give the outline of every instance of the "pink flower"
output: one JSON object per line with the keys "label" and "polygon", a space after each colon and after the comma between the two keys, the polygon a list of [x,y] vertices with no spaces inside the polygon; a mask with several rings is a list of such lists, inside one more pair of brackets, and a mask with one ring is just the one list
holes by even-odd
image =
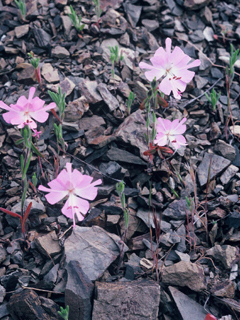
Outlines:
{"label": "pink flower", "polygon": [[38,140],[40,136],[40,134],[43,132],[39,131],[35,130],[37,129],[32,129],[34,133],[33,136],[33,137],[37,137]]}
{"label": "pink flower", "polygon": [[49,115],[46,111],[52,109],[56,107],[56,103],[51,103],[43,108],[45,101],[37,97],[33,98],[36,89],[32,86],[29,91],[29,95],[28,99],[24,96],[20,97],[15,105],[11,104],[9,108],[3,101],[0,101],[0,108],[7,110],[8,112],[3,115],[4,120],[8,123],[19,126],[17,128],[22,128],[26,125],[28,125],[30,129],[36,129],[37,127],[35,120],[41,123],[43,123],[47,120]]}
{"label": "pink flower", "polygon": [[73,225],[75,228],[75,213],[79,221],[81,221],[84,219],[84,215],[88,212],[89,208],[89,202],[83,199],[91,200],[95,199],[97,193],[97,189],[95,186],[102,183],[101,178],[91,184],[93,178],[87,175],[82,175],[79,171],[75,169],[72,171],[72,163],[66,163],[66,169],[61,171],[57,178],[48,183],[50,189],[40,185],[38,189],[45,192],[50,192],[46,196],[47,201],[51,204],[55,204],[67,196],[68,198],[65,204],[62,209],[62,213],[69,218],[73,219]]}
{"label": "pink flower", "polygon": [[186,125],[182,124],[188,119],[184,118],[179,122],[179,119],[175,119],[172,123],[170,120],[166,119],[158,118],[157,131],[156,140],[155,138],[154,143],[160,146],[164,146],[170,143],[171,143],[174,148],[177,149],[184,145],[186,145],[186,140],[182,134],[186,131]]}
{"label": "pink flower", "polygon": [[140,68],[149,69],[145,73],[146,78],[151,82],[156,76],[156,80],[164,77],[162,81],[159,86],[159,90],[169,96],[172,90],[173,94],[176,99],[181,99],[181,94],[186,88],[187,83],[191,81],[195,73],[187,69],[198,66],[202,63],[198,59],[190,63],[191,58],[187,55],[178,47],[173,48],[175,49],[171,53],[171,44],[172,42],[170,38],[167,38],[165,44],[166,42],[166,51],[161,47],[156,51],[154,55],[150,60],[152,65],[142,62],[139,64]]}

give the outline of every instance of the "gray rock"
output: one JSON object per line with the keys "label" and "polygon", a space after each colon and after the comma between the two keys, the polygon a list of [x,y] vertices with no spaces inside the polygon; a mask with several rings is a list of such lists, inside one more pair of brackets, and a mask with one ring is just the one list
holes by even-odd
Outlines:
{"label": "gray rock", "polygon": [[70,16],[66,16],[64,15],[62,16],[61,17],[62,21],[65,35],[68,37],[71,29],[72,27],[72,23],[69,17]]}
{"label": "gray rock", "polygon": [[190,40],[194,43],[200,42],[204,40],[204,35],[202,31],[200,30],[196,30],[191,34],[189,36]]}
{"label": "gray rock", "polygon": [[239,170],[239,168],[233,165],[230,165],[224,172],[221,176],[220,179],[223,185],[224,184],[228,184],[231,178],[235,176],[235,175]]}
{"label": "gray rock", "polygon": [[132,27],[135,28],[137,24],[141,14],[142,8],[142,6],[138,6],[134,5],[129,2],[127,2],[123,4],[125,11],[125,12]]}
{"label": "gray rock", "polygon": [[214,36],[214,32],[212,28],[210,27],[206,27],[203,32],[204,38],[209,42],[214,41],[214,37],[212,36]]}
{"label": "gray rock", "polygon": [[[155,226],[153,222],[153,213],[152,211],[147,209],[142,209],[144,208],[140,207],[137,212],[137,217],[141,219],[147,226],[149,226],[149,222],[153,229],[155,229]],[[164,232],[169,232],[171,229],[171,224],[163,220],[161,220],[161,230]],[[160,223],[160,213],[158,212],[156,212],[157,218]]]}
{"label": "gray rock", "polygon": [[84,320],[91,320],[92,305],[91,301],[94,288],[93,284],[87,276],[82,270],[78,261],[70,261],[67,266],[67,270],[68,278],[65,293],[65,301],[66,305],[69,305],[69,320],[77,320],[75,319]]}
{"label": "gray rock", "polygon": [[146,122],[142,114],[141,110],[137,110],[139,111],[134,112],[128,117],[124,120],[124,121],[119,127],[115,133],[115,135],[117,139],[129,144],[133,146],[138,148],[140,152],[140,155],[142,158],[147,160],[147,157],[143,155],[143,151],[144,153],[148,148],[146,142],[145,134],[147,131],[146,126]]}
{"label": "gray rock", "polygon": [[66,78],[59,83],[61,84],[51,85],[49,87],[50,89],[55,92],[59,92],[58,91],[60,85],[61,91],[63,94],[64,92],[66,97],[70,95],[74,89],[75,88],[75,84],[68,78]]}
{"label": "gray rock", "polygon": [[107,105],[109,109],[110,113],[119,107],[119,103],[117,99],[110,93],[107,87],[104,83],[100,83],[97,87],[97,89],[102,97],[104,101]]}
{"label": "gray rock", "polygon": [[179,286],[183,287],[186,286],[192,290],[198,292],[202,291],[202,290],[206,289],[205,281],[204,272],[202,267],[196,264],[189,262],[183,261],[181,261],[169,267],[164,267],[163,269],[162,278],[162,282],[169,285]]}
{"label": "gray rock", "polygon": [[6,316],[9,315],[9,312],[7,308],[7,303],[3,303],[5,304],[1,304],[0,307],[0,317],[1,319]]}
{"label": "gray rock", "polygon": [[149,32],[151,32],[159,28],[159,22],[155,20],[145,19],[144,19],[141,21],[142,23],[146,28]]}
{"label": "gray rock", "polygon": [[0,247],[0,264],[6,259],[7,255],[6,249],[1,246]]}
{"label": "gray rock", "polygon": [[29,31],[29,24],[25,24],[27,25],[23,25],[15,27],[15,31],[14,29],[15,32],[16,38],[20,38],[27,34]]}
{"label": "gray rock", "polygon": [[92,320],[107,320],[105,319],[114,320],[133,320],[137,319],[156,320],[158,317],[158,313],[160,298],[160,286],[155,282],[151,280],[137,280],[139,281],[107,283],[96,283],[96,297],[94,301]]}
{"label": "gray rock", "polygon": [[195,75],[194,80],[196,81],[197,87],[198,89],[202,89],[208,82],[208,79],[200,76],[199,75]]}
{"label": "gray rock", "polygon": [[218,153],[225,158],[230,160],[232,161],[234,160],[236,156],[236,152],[235,148],[231,145],[222,140],[219,139],[216,143],[214,147],[214,151]]}
{"label": "gray rock", "polygon": [[233,281],[227,280],[223,281],[217,281],[217,283],[211,287],[211,293],[218,297],[224,298],[228,298],[233,299],[235,296],[236,283]]}
{"label": "gray rock", "polygon": [[[120,252],[117,242],[121,241],[119,237],[113,234],[107,232],[101,228],[96,226],[91,227],[82,227],[76,226],[71,235],[65,242],[66,261],[69,262],[72,260],[77,260],[79,263],[83,271],[88,277],[89,279],[93,281],[99,278],[109,266],[118,256]],[[126,251],[128,247],[124,246],[124,251]]]}
{"label": "gray rock", "polygon": [[[205,153],[204,157],[201,163],[198,167],[197,172],[199,181],[201,186],[205,185],[207,183],[208,179],[208,174],[210,178],[210,180],[215,177],[227,167],[231,162],[231,161],[224,158],[220,156],[218,156],[214,154]],[[210,175],[209,172],[209,167],[210,169]]]}
{"label": "gray rock", "polygon": [[57,280],[58,274],[59,264],[55,264],[51,270],[44,276],[44,280],[45,282],[55,284]]}
{"label": "gray rock", "polygon": [[198,10],[198,9],[206,6],[212,1],[210,0],[185,0],[184,3],[183,2],[185,8],[192,10]]}
{"label": "gray rock", "polygon": [[210,256],[213,260],[218,262],[222,264],[226,269],[230,269],[234,263],[237,259],[237,248],[229,245],[225,245],[219,246],[221,245],[217,245],[212,248],[206,251],[206,256]]}
{"label": "gray rock", "polygon": [[6,294],[6,291],[4,287],[0,285],[0,303],[2,303]]}
{"label": "gray rock", "polygon": [[190,212],[187,206],[187,204],[186,200],[173,200],[175,201],[171,202],[169,206],[163,211],[162,215],[165,217],[167,217],[174,220],[182,220],[186,219],[186,214],[190,215]]}
{"label": "gray rock", "polygon": [[192,319],[196,320],[200,320],[205,319],[207,313],[202,305],[201,305],[180,291],[175,288],[170,286],[169,289],[172,296],[174,300],[181,315],[183,320],[192,320]]}
{"label": "gray rock", "polygon": [[117,161],[134,164],[146,166],[146,162],[144,161],[139,157],[138,157],[131,153],[122,149],[117,149],[119,148],[111,147],[113,148],[109,149],[106,155],[108,159],[113,161]]}
{"label": "gray rock", "polygon": [[100,101],[102,101],[102,98],[100,94],[98,93],[97,88],[98,84],[97,81],[90,81],[86,79],[81,79],[79,83],[79,90],[81,94],[81,95],[85,96],[86,99],[88,103],[90,103],[94,104]]}
{"label": "gray rock", "polygon": [[52,256],[56,255],[61,252],[62,249],[61,248],[59,244],[57,235],[56,235],[55,231],[51,231],[50,233],[43,235],[42,235],[35,239],[35,243],[39,251],[45,256],[49,258],[49,255]]}
{"label": "gray rock", "polygon": [[59,46],[55,46],[57,47],[53,48],[52,53],[52,57],[54,57],[60,59],[64,59],[69,57],[70,55],[69,51],[63,47]]}
{"label": "gray rock", "polygon": [[87,130],[89,130],[95,128],[99,126],[102,126],[106,124],[104,119],[102,117],[95,115],[91,116],[93,117],[85,117],[81,119],[80,118],[79,125],[80,129]]}
{"label": "gray rock", "polygon": [[176,232],[177,231],[171,231],[163,235],[161,235],[160,240],[161,245],[168,247],[170,247],[174,244],[176,244],[180,243],[180,238]]}
{"label": "gray rock", "polygon": [[[42,203],[38,203],[36,200],[32,199],[26,199],[25,202],[24,207],[24,211],[26,210],[30,202],[32,202],[32,206],[31,208],[30,215],[32,212],[32,214],[36,213],[37,214],[41,214],[45,212],[46,211],[45,207]],[[18,203],[12,207],[11,211],[15,212],[16,213],[21,214],[21,202]]]}
{"label": "gray rock", "polygon": [[50,45],[51,41],[51,35],[49,34],[41,28],[33,28],[33,33],[39,47],[44,48],[48,47]]}
{"label": "gray rock", "polygon": [[199,70],[205,70],[213,65],[211,63],[207,58],[205,54],[203,54],[200,50],[199,54],[199,58],[201,62],[201,65],[199,66]]}

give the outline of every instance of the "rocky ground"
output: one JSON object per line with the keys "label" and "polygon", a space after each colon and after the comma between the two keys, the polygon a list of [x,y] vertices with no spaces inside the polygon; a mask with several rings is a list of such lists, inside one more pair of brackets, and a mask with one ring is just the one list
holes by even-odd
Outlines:
{"label": "rocky ground", "polygon": [[[239,201],[240,187],[239,122],[240,117],[239,100],[240,89],[239,80],[240,59],[235,66],[235,75],[230,91],[232,116],[227,127],[228,113],[225,73],[228,64],[231,44],[237,49],[240,41],[240,1],[198,0],[100,0],[102,11],[100,22],[96,17],[93,2],[89,0],[70,2],[66,0],[28,0],[26,20],[20,20],[14,0],[0,0],[0,99],[8,105],[15,103],[21,94],[27,96],[31,86],[37,87],[37,95],[48,103],[52,102],[46,90],[56,91],[60,85],[66,96],[67,107],[63,126],[64,139],[68,146],[66,153],[58,153],[53,127],[56,118],[51,114],[46,125],[37,127],[42,131],[38,144],[39,150],[45,157],[42,161],[43,175],[37,157],[33,155],[28,173],[30,178],[35,171],[39,182],[44,185],[54,177],[56,167],[62,170],[67,162],[71,162],[75,168],[103,182],[86,218],[72,231],[72,221],[61,214],[62,202],[51,207],[42,193],[29,187],[26,204],[33,203],[27,223],[27,238],[23,240],[19,227],[19,220],[0,211],[0,320],[61,319],[57,312],[61,306],[70,305],[70,320],[143,319],[204,319],[208,311],[219,319],[238,319],[240,311],[240,292],[239,262],[240,222]],[[138,108],[146,96],[149,84],[139,66],[140,61],[148,61],[160,45],[164,47],[167,36],[193,59],[201,59],[201,65],[179,101],[167,96],[168,108],[157,109],[157,116],[170,119],[187,117],[186,147],[180,149],[172,156],[166,153],[163,160],[155,153],[152,163],[144,153],[148,149],[145,138],[146,126],[146,111]],[[20,160],[21,146],[14,144],[20,137],[19,130],[5,122],[0,116],[0,206],[20,214],[21,186]],[[130,217],[125,244],[121,239],[125,229],[121,203],[116,191],[116,183],[123,179]],[[37,84],[34,71],[26,54],[31,51],[40,58],[42,88]],[[112,77],[109,46],[119,45],[123,59],[115,68],[115,77]],[[86,25],[79,35],[68,17],[70,3]],[[203,93],[213,86],[221,95],[215,111]],[[126,103],[131,90],[136,96],[129,115]],[[156,238],[156,217],[160,228],[159,245]],[[147,203],[152,193],[151,206]]]}

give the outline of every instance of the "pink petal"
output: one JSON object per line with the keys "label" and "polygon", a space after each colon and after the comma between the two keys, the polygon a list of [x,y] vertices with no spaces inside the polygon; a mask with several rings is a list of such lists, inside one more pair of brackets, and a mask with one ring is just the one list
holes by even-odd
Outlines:
{"label": "pink petal", "polygon": [[58,202],[64,198],[68,193],[68,191],[61,190],[57,190],[49,189],[41,185],[37,188],[40,190],[45,192],[49,192],[49,194],[45,195],[46,198],[49,203],[53,205],[54,204]]}
{"label": "pink petal", "polygon": [[[13,124],[12,121],[13,119],[18,117],[18,113],[16,111],[12,110],[8,112],[3,114],[2,117],[3,115],[4,120],[8,123]],[[17,124],[20,122],[15,123]]]}
{"label": "pink petal", "polygon": [[168,77],[165,77],[162,81],[159,86],[159,90],[163,92],[164,94],[169,95],[170,95],[171,91],[171,84]]}
{"label": "pink petal", "polygon": [[29,102],[27,98],[25,96],[21,96],[17,101],[16,105],[17,105],[22,109],[26,108],[25,107]]}
{"label": "pink petal", "polygon": [[166,48],[166,50],[167,54],[171,54],[171,48],[172,40],[170,38],[166,38],[165,42]]}
{"label": "pink petal", "polygon": [[83,199],[77,197],[73,195],[72,194],[71,198],[69,197],[61,211],[62,211],[63,214],[70,218],[73,218],[73,214],[71,208],[72,207],[77,207],[78,211],[84,214],[85,214],[88,212],[89,208],[89,202]]}
{"label": "pink petal", "polygon": [[[80,197],[85,198],[83,199],[94,200],[97,195],[97,191],[98,189],[94,186],[101,184],[102,182],[100,179],[90,184],[87,185],[83,180],[82,183],[83,184],[78,184],[75,188],[74,193]],[[85,177],[87,177],[86,175]]]}
{"label": "pink petal", "polygon": [[28,100],[32,100],[33,97],[35,93],[36,89],[37,88],[31,87],[29,91],[29,96]]}
{"label": "pink petal", "polygon": [[175,65],[173,66],[177,66],[186,55],[185,54],[180,47],[175,47],[172,53],[171,54],[170,61]]}
{"label": "pink petal", "polygon": [[154,141],[154,143],[160,146],[165,146],[167,143],[168,142],[167,135],[162,134],[164,133],[160,133],[156,135],[156,137]]}
{"label": "pink petal", "polygon": [[156,80],[159,80],[165,73],[165,71],[154,69],[150,71],[146,71],[145,74],[145,78],[146,76],[147,80],[152,81],[156,76]]}
{"label": "pink petal", "polygon": [[1,108],[8,111],[12,111],[12,108],[8,106],[2,101],[0,101],[0,108]]}
{"label": "pink petal", "polygon": [[[176,149],[180,148],[181,146],[186,145],[186,140],[184,136],[182,135],[178,135],[174,137],[176,138],[174,139],[171,141],[172,143],[173,147]],[[173,140],[175,140],[175,142],[172,142]]]}
{"label": "pink petal", "polygon": [[144,62],[140,62],[139,65],[140,68],[145,69],[154,69],[154,67],[153,66],[148,64]]}
{"label": "pink petal", "polygon": [[46,102],[38,97],[35,97],[34,100],[33,98],[29,104],[29,111],[31,112],[35,112],[39,110],[43,110],[42,109],[45,103]]}
{"label": "pink petal", "polygon": [[179,119],[175,119],[172,123],[171,134],[183,134],[186,130],[186,125],[183,125],[183,123],[188,119],[184,118],[180,121],[182,122],[179,122]]}
{"label": "pink petal", "polygon": [[41,123],[43,123],[48,119],[49,115],[49,113],[48,113],[42,108],[43,109],[32,112],[29,113],[32,118]]}

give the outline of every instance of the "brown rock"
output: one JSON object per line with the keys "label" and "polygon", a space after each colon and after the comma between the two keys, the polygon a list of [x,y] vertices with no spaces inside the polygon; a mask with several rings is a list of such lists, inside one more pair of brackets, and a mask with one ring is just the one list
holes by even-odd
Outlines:
{"label": "brown rock", "polygon": [[64,59],[69,57],[70,55],[70,54],[67,49],[64,49],[66,48],[60,46],[56,46],[52,51],[52,57],[55,57],[59,59]]}
{"label": "brown rock", "polygon": [[210,0],[185,0],[183,5],[184,5],[185,8],[193,10],[198,10],[198,9],[203,7],[207,5],[212,1]]}
{"label": "brown rock", "polygon": [[94,301],[92,320],[104,320],[108,319],[121,320],[135,320],[139,319],[154,320],[158,319],[158,313],[160,298],[160,288],[158,284],[151,280],[142,280],[138,281],[109,283],[96,282],[96,297]]}
{"label": "brown rock", "polygon": [[217,261],[221,263],[226,269],[230,269],[234,263],[237,259],[237,248],[229,245],[225,245],[219,246],[221,245],[217,245],[212,248],[206,251],[206,256],[210,256],[214,261]]}
{"label": "brown rock", "polygon": [[138,148],[140,150],[140,154],[143,159],[147,159],[145,158],[147,157],[142,154],[148,149],[146,142],[145,134],[147,130],[146,127],[146,122],[142,113],[141,110],[137,110],[139,111],[134,112],[128,117],[124,120],[124,121],[119,127],[115,134],[117,138],[118,139],[133,146]]}
{"label": "brown rock", "polygon": [[211,291],[215,296],[225,298],[234,298],[235,294],[235,291],[236,285],[233,281],[227,280],[226,281],[220,282],[211,287]]}
{"label": "brown rock", "polygon": [[39,250],[42,254],[49,258],[49,254],[51,257],[51,255],[53,256],[61,252],[61,248],[59,245],[58,238],[55,232],[56,231],[53,231],[47,234],[43,235],[42,235],[35,239],[35,243]]}
{"label": "brown rock", "polygon": [[110,112],[113,111],[119,107],[119,103],[117,99],[110,93],[107,87],[104,83],[100,83],[97,87],[97,89],[102,97],[104,101],[107,105],[109,109]]}
{"label": "brown rock", "polygon": [[100,101],[102,101],[102,98],[100,94],[98,93],[97,88],[98,84],[97,81],[91,81],[84,79],[82,79],[79,84],[79,89],[82,96],[83,94],[86,98],[88,103],[92,103],[94,104]]}
{"label": "brown rock", "polygon": [[21,71],[18,75],[18,82],[20,83],[24,83],[26,85],[30,85],[36,83],[35,69],[34,68],[31,64],[24,64],[26,65],[24,70]]}
{"label": "brown rock", "polygon": [[53,69],[52,65],[49,63],[44,63],[42,69],[41,73],[47,82],[52,83],[59,82],[59,78],[58,71]]}
{"label": "brown rock", "polygon": [[25,24],[27,25],[23,25],[15,27],[15,32],[16,38],[20,38],[27,34],[29,31],[29,24]]}
{"label": "brown rock", "polygon": [[8,305],[8,309],[10,314],[13,318],[13,319],[36,320],[58,320],[59,318],[57,314],[55,315],[57,316],[51,316],[45,311],[41,305],[41,302],[38,296],[34,291],[28,289],[12,295],[9,301]]}
{"label": "brown rock", "polygon": [[164,267],[163,269],[162,278],[162,282],[170,285],[179,286],[186,286],[192,290],[198,292],[202,291],[202,290],[206,289],[204,274],[203,268],[200,266],[196,264],[189,262],[185,261],[181,261],[169,267]]}
{"label": "brown rock", "polygon": [[87,276],[82,270],[78,261],[70,261],[67,266],[67,270],[68,278],[65,293],[65,304],[69,306],[69,320],[91,320],[92,305],[91,301],[94,288],[94,284],[91,282]]}
{"label": "brown rock", "polygon": [[64,119],[69,122],[78,120],[82,118],[85,112],[87,112],[89,109],[89,105],[87,102],[85,97],[83,96],[81,96],[81,97],[73,101],[69,101],[68,105],[65,110],[65,114]]}
{"label": "brown rock", "polygon": [[75,87],[75,85],[70,79],[66,78],[64,80],[60,82],[60,84],[50,86],[49,89],[55,92],[58,92],[59,85],[60,85],[62,93],[65,93],[66,97],[71,94]]}

